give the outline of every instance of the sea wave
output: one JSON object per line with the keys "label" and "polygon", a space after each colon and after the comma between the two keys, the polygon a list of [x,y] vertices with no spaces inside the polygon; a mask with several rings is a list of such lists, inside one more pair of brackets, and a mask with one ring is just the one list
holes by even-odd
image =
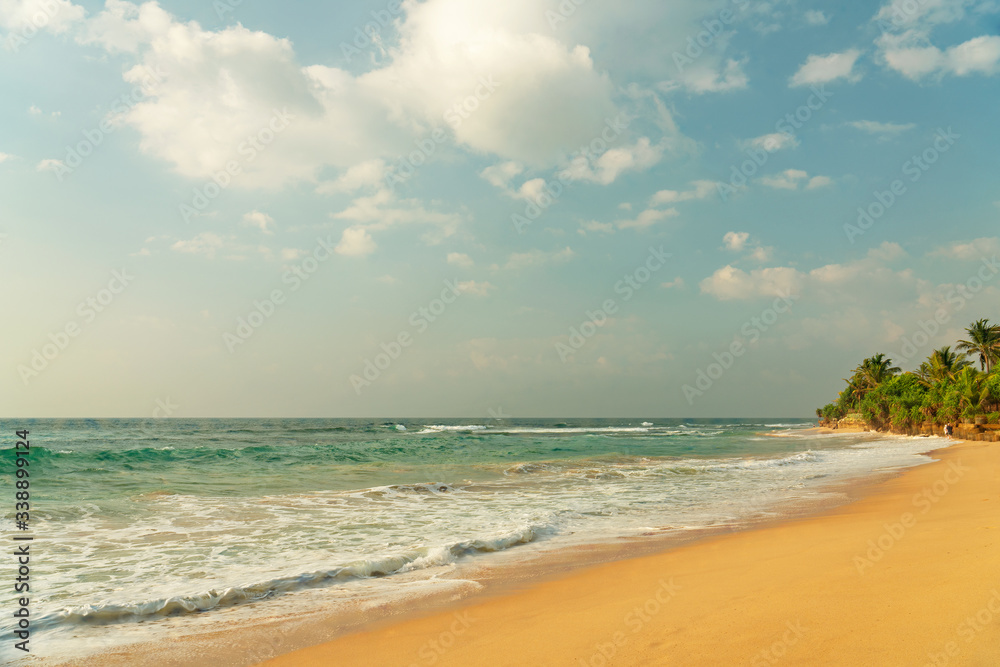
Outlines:
{"label": "sea wave", "polygon": [[133,602],[104,601],[89,605],[67,607],[40,617],[33,624],[40,630],[69,625],[103,625],[128,622],[139,622],[174,616],[199,613],[272,598],[279,595],[305,589],[329,586],[356,580],[387,576],[455,563],[461,558],[477,554],[501,551],[533,542],[553,532],[553,525],[531,523],[494,536],[468,539],[447,544],[365,559],[328,569],[275,578],[251,584],[210,590],[200,593]]}

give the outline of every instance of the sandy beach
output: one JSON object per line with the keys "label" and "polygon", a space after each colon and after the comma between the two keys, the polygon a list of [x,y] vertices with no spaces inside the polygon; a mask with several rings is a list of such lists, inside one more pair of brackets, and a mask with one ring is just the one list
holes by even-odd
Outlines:
{"label": "sandy beach", "polygon": [[1000,665],[1000,445],[964,441],[933,455],[940,460],[905,472],[873,487],[861,500],[814,516],[704,540],[659,554],[595,566],[499,596],[475,599],[420,617],[391,622],[262,663],[271,667],[323,665],[752,665]]}

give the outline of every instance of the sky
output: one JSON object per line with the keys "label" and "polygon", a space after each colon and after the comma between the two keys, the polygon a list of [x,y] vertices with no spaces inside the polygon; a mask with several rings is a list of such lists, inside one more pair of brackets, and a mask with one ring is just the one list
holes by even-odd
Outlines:
{"label": "sky", "polygon": [[433,0],[265,3],[258,0],[123,2],[0,0],[0,304],[6,320],[0,351],[0,414],[13,417],[748,417],[804,417],[836,397],[852,367],[879,351],[909,370],[979,317],[1000,319],[998,293],[1000,4],[994,0],[898,0],[893,3],[821,3],[802,0],[638,0],[624,4],[586,0]]}

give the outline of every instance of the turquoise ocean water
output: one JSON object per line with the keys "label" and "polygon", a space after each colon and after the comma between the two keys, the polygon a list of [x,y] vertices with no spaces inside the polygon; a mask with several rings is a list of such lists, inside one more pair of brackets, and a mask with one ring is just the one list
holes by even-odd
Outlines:
{"label": "turquoise ocean water", "polygon": [[[805,420],[485,420],[207,419],[203,420],[29,420],[6,424],[11,436],[1,451],[5,469],[12,469],[13,427],[31,430],[32,532],[33,655],[66,658],[121,642],[151,638],[174,618],[204,618],[278,599],[293,601],[308,591],[313,605],[351,593],[354,600],[368,594],[362,584],[378,581],[380,596],[421,583],[433,586],[441,572],[460,564],[520,553],[532,554],[649,533],[667,534],[715,526],[737,526],[775,514],[782,503],[818,496],[829,483],[929,461],[921,453],[941,444],[918,438],[887,438],[871,434],[817,436],[797,433],[812,424]],[[14,533],[12,505],[4,508],[5,533]],[[12,609],[14,596],[5,584],[0,603]],[[4,660],[13,660],[5,641]]]}

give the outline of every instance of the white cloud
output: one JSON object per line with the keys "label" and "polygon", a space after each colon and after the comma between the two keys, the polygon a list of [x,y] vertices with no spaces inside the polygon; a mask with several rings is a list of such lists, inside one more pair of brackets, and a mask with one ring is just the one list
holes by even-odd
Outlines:
{"label": "white cloud", "polygon": [[301,257],[304,257],[307,253],[301,249],[289,248],[285,248],[280,251],[280,258],[285,261],[293,261]]}
{"label": "white cloud", "polygon": [[699,200],[707,198],[716,192],[717,185],[715,181],[700,180],[691,182],[694,187],[688,191],[662,190],[654,194],[650,201],[650,206],[656,206],[691,200]]}
{"label": "white cloud", "polygon": [[257,227],[262,233],[270,235],[274,232],[268,227],[274,223],[274,219],[269,215],[261,211],[253,210],[243,215],[243,224],[250,226]]}
{"label": "white cloud", "polygon": [[700,283],[700,288],[703,293],[709,294],[720,300],[732,300],[785,295],[798,295],[804,280],[804,275],[795,269],[787,267],[779,267],[754,270],[748,273],[728,264]]}
{"label": "white cloud", "polygon": [[531,267],[540,266],[552,263],[565,263],[577,255],[571,248],[567,247],[562,250],[551,252],[547,252],[537,249],[522,253],[515,253],[510,256],[504,268],[510,270],[517,270]]}
{"label": "white cloud", "polygon": [[0,163],[2,163],[9,159],[13,159],[15,156],[6,153],[0,152]]}
{"label": "white cloud", "polygon": [[799,185],[809,176],[806,171],[794,169],[787,169],[779,174],[761,177],[760,182],[766,186],[778,189],[788,189],[793,190],[798,189]]}
{"label": "white cloud", "polygon": [[985,257],[990,257],[1000,253],[1000,237],[983,237],[967,242],[956,242],[935,251],[930,254],[958,260],[979,260]]}
{"label": "white cloud", "polygon": [[962,20],[971,6],[976,12],[989,13],[997,11],[998,7],[995,2],[975,2],[971,0],[925,0],[915,3],[904,0],[897,0],[883,6],[874,18],[883,32],[876,41],[880,62],[911,80],[918,81],[929,76],[941,77],[947,74],[962,76],[974,74],[992,75],[1000,71],[1000,35],[982,35],[943,49],[931,42],[931,34],[937,26]]}
{"label": "white cloud", "polygon": [[609,234],[614,233],[615,228],[613,223],[603,223],[596,221],[589,221],[581,224],[580,228],[576,231],[582,235],[586,235],[589,232],[605,234]]}
{"label": "white cloud", "polygon": [[664,209],[648,209],[643,211],[634,219],[617,221],[616,224],[619,229],[645,229],[659,222],[678,216],[679,212],[674,208]]}
{"label": "white cloud", "polygon": [[660,287],[664,289],[678,289],[683,288],[685,284],[684,280],[680,277],[676,277],[674,280],[666,282],[661,283]]}
{"label": "white cloud", "polygon": [[47,30],[57,34],[64,33],[84,18],[85,12],[83,7],[64,0],[0,0],[0,26],[12,33],[23,35],[26,30],[32,31],[36,29]]}
{"label": "white cloud", "polygon": [[[412,150],[414,139],[427,138],[432,128],[451,128],[441,136],[468,149],[538,166],[559,165],[569,153],[600,135],[607,119],[618,115],[610,77],[596,69],[587,47],[564,42],[550,32],[532,0],[497,3],[484,0],[432,0],[404,3],[404,14],[397,22],[398,42],[387,50],[384,64],[357,75],[331,66],[299,64],[290,41],[237,25],[212,32],[193,22],[182,23],[151,1],[140,6],[118,0],[109,0],[104,10],[88,21],[81,41],[99,45],[112,53],[127,53],[134,61],[163,74],[146,99],[123,116],[140,133],[140,150],[170,164],[180,175],[204,179],[232,160],[241,160],[244,173],[233,181],[239,187],[278,187],[293,181],[312,181],[326,165],[345,169],[381,158],[395,158]],[[286,109],[293,119],[287,128],[251,160],[240,153],[240,144],[265,129],[275,109]],[[444,111],[471,99],[479,107],[466,118],[448,117]],[[349,188],[352,178],[344,180],[331,188]],[[609,164],[600,177],[615,170]],[[139,75],[130,69],[129,82]]]}
{"label": "white cloud", "polygon": [[452,252],[447,254],[447,264],[457,266],[463,268],[471,268],[475,265],[473,261],[467,254],[463,253]]}
{"label": "white cloud", "polygon": [[834,182],[830,177],[820,175],[811,178],[805,188],[811,190],[829,186]]}
{"label": "white cloud", "polygon": [[793,134],[778,132],[760,136],[755,138],[740,142],[741,149],[754,148],[764,150],[771,153],[786,149],[797,147],[800,142]]}
{"label": "white cloud", "polygon": [[760,183],[769,187],[777,189],[798,190],[800,186],[805,186],[805,189],[812,190],[832,185],[833,181],[830,177],[820,175],[810,178],[807,172],[803,170],[793,169],[788,169],[778,174],[764,176],[759,179]]}
{"label": "white cloud", "polygon": [[508,161],[485,168],[480,174],[483,179],[498,188],[507,190],[511,180],[523,172],[525,168],[520,163],[512,161]]}
{"label": "white cloud", "polygon": [[736,232],[730,231],[725,234],[723,238],[724,245],[727,249],[735,252],[739,252],[743,250],[749,238],[749,233],[745,232]]}
{"label": "white cloud", "polygon": [[460,293],[469,294],[482,297],[487,296],[489,292],[495,288],[490,282],[479,282],[472,280],[468,281],[461,281],[457,283],[457,288]]}
{"label": "white cloud", "polygon": [[861,75],[854,72],[854,66],[861,53],[859,49],[850,49],[841,53],[833,53],[825,55],[809,55],[806,61],[790,79],[790,86],[803,86],[827,83],[843,78],[852,83],[861,80]]}
{"label": "white cloud", "polygon": [[903,124],[890,122],[886,123],[867,120],[856,121],[848,122],[847,125],[865,132],[872,134],[880,135],[884,138],[893,137],[916,127],[916,124],[912,123]]}
{"label": "white cloud", "polygon": [[214,259],[217,252],[226,245],[226,241],[219,235],[211,232],[203,232],[188,240],[181,240],[174,243],[171,248],[176,251],[191,254],[201,255],[209,259]]}
{"label": "white cloud", "polygon": [[774,248],[772,247],[757,246],[749,253],[748,257],[757,262],[763,263],[769,261],[773,255]]}
{"label": "white cloud", "polygon": [[354,226],[344,230],[340,241],[335,248],[335,252],[344,256],[357,257],[363,257],[372,253],[376,248],[376,244],[368,232],[364,227]]}
{"label": "white cloud", "polygon": [[332,215],[333,219],[350,221],[357,227],[363,227],[370,231],[382,231],[398,225],[423,225],[429,228],[422,239],[429,244],[437,244],[454,234],[462,221],[461,217],[455,214],[428,210],[421,201],[414,199],[398,200],[392,192],[386,189],[382,189],[372,195],[356,198],[346,209]]}
{"label": "white cloud", "polygon": [[677,79],[662,84],[661,88],[667,91],[682,89],[695,94],[716,93],[722,93],[745,89],[748,84],[748,78],[744,70],[748,59],[727,59],[724,64],[717,68],[705,63],[699,63],[689,68],[685,68],[679,75]]}
{"label": "white cloud", "polygon": [[806,272],[790,267],[772,267],[746,271],[727,265],[700,282],[701,291],[720,300],[743,300],[787,294],[801,297],[808,289],[810,297],[856,304],[860,293],[888,294],[890,290],[902,287],[922,293],[930,284],[915,277],[912,270],[893,271],[884,265],[906,257],[905,253],[897,243],[885,242],[878,247],[871,249],[865,258],[844,264],[828,264]]}
{"label": "white cloud", "polygon": [[317,187],[316,192],[320,194],[326,194],[348,192],[354,192],[367,188],[377,188],[383,185],[386,175],[386,165],[382,159],[372,159],[353,166],[347,169],[345,173],[335,180],[322,183]]}
{"label": "white cloud", "polygon": [[29,107],[29,114],[34,115],[40,115],[42,114],[42,110],[38,107],[34,105],[33,105]]}
{"label": "white cloud", "polygon": [[738,232],[730,231],[725,234],[723,238],[724,248],[732,252],[738,252],[749,251],[746,256],[755,261],[763,263],[770,260],[774,249],[771,247],[764,247],[758,241],[754,241],[751,248],[749,232]]}
{"label": "white cloud", "polygon": [[620,174],[626,171],[642,171],[658,163],[662,158],[664,147],[662,143],[653,145],[648,137],[641,137],[634,145],[609,149],[592,163],[586,156],[579,156],[573,159],[570,164],[559,176],[567,180],[581,180],[607,185],[615,181]]}
{"label": "white cloud", "polygon": [[42,159],[36,166],[36,171],[40,172],[45,171],[57,171],[62,169],[66,169],[65,165],[61,160],[55,159]]}
{"label": "white cloud", "polygon": [[805,12],[804,17],[805,21],[810,25],[826,25],[830,19],[823,11],[817,10],[810,10]]}

